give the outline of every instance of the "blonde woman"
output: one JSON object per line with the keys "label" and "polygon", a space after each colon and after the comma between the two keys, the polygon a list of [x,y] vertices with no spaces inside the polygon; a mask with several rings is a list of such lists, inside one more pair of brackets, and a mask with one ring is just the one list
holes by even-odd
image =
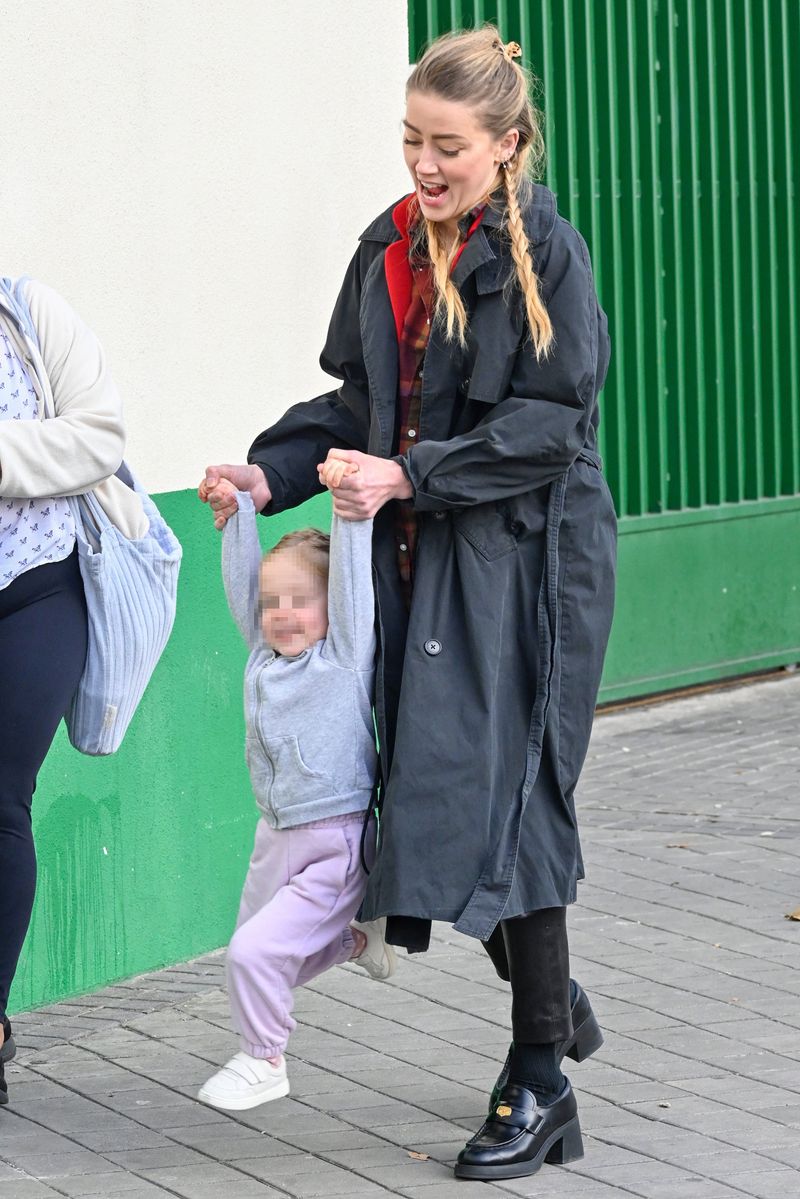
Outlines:
{"label": "blonde woman", "polygon": [[[374,518],[373,554],[379,634],[376,704],[384,780],[380,845],[361,914],[365,921],[387,916],[387,940],[412,952],[427,949],[431,920],[445,921],[483,943],[500,976],[511,983],[513,1043],[490,1100],[490,1117],[458,1157],[458,1176],[491,1180],[533,1174],[544,1161],[566,1162],[583,1154],[575,1097],[559,1066],[565,1054],[581,1061],[603,1041],[586,994],[570,979],[565,915],[583,873],[573,795],[586,751],[612,613],[615,548],[615,514],[597,454],[598,396],[606,375],[610,347],[583,238],[557,213],[552,192],[530,181],[543,156],[542,138],[519,48],[489,28],[439,38],[425,53],[409,78],[402,146],[414,190],[376,219],[362,235],[333,314],[321,365],[342,383],[335,391],[294,407],[254,442],[247,467],[220,467],[267,515],[298,505],[318,490],[323,459],[340,459],[359,467],[333,488],[334,511],[346,519]],[[220,528],[229,514],[224,494],[210,494]]]}

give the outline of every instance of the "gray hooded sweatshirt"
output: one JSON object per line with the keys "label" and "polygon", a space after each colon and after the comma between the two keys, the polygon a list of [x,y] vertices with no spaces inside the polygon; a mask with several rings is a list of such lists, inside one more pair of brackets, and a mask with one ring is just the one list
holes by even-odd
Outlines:
{"label": "gray hooded sweatshirt", "polygon": [[239,511],[225,525],[222,549],[223,578],[230,610],[250,650],[245,672],[246,758],[257,803],[266,821],[274,828],[287,828],[322,819],[368,809],[378,766],[372,708],[375,651],[374,602],[371,565],[372,521],[351,522],[333,516],[328,591],[328,635],[295,657],[278,656],[262,639],[259,615],[259,571],[262,553],[257,534],[255,509],[249,494],[237,493]]}

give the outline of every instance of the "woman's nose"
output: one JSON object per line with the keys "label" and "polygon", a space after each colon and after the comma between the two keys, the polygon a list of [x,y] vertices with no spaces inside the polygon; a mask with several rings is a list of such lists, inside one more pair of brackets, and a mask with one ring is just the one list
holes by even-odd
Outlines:
{"label": "woman's nose", "polygon": [[428,151],[423,150],[417,162],[416,169],[417,175],[421,178],[435,174],[438,170],[432,154]]}

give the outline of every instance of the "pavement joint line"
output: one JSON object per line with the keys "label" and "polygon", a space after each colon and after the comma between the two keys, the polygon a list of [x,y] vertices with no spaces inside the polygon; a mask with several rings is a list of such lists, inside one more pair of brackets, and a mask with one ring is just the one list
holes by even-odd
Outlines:
{"label": "pavement joint line", "polygon": [[[791,945],[796,943],[791,936],[777,937],[762,929],[754,928],[719,917],[710,917],[704,913],[674,905],[658,904],[670,911],[676,911],[694,916],[700,919],[709,921],[722,926],[751,933],[781,945]],[[659,932],[666,932],[674,934],[674,928],[654,923],[646,919],[636,919],[629,922],[644,928]],[[583,909],[619,919],[619,912],[608,911],[593,904]],[[681,935],[683,939],[705,945],[713,944],[709,940],[703,937],[684,932]],[[593,890],[603,892],[612,895],[617,894],[601,884],[594,884]]]}
{"label": "pavement joint line", "polygon": [[[237,1162],[226,1161],[221,1162],[211,1154],[205,1153],[200,1147],[192,1146],[193,1151],[206,1158],[209,1164],[222,1164],[227,1168],[242,1174],[244,1178],[264,1183],[284,1195],[289,1199],[294,1199],[293,1193],[271,1179],[268,1183],[257,1174],[251,1172],[244,1168]],[[78,1096],[96,1104],[104,1110],[117,1115],[121,1114],[114,1108],[99,1101],[95,1097],[89,1098],[83,1095],[81,1091],[58,1079],[58,1085]],[[108,1151],[98,1150],[90,1150],[97,1156],[108,1163],[111,1168],[111,1172],[120,1171],[118,1163],[111,1161],[107,1156]],[[128,1173],[144,1182],[153,1183],[153,1179],[131,1166],[126,1166],[124,1172]],[[154,1184],[166,1189],[168,1193],[175,1196],[179,1199],[186,1199],[181,1191],[174,1190],[160,1180]],[[135,1116],[125,1112],[125,1118],[140,1127],[153,1132],[152,1128],[148,1125],[136,1120]],[[170,1136],[169,1129],[160,1129],[158,1134],[165,1137],[175,1146],[182,1146],[181,1142]],[[67,1132],[60,1131],[56,1134],[61,1136],[75,1144],[81,1149],[86,1149],[83,1145]],[[283,1137],[258,1129],[254,1129],[254,1133],[264,1131],[264,1135],[269,1135],[271,1139],[288,1144]],[[27,1115],[25,1119],[50,1132],[56,1131]],[[182,1091],[162,1082],[160,1085],[186,1099]],[[229,1118],[235,1123],[239,1122],[234,1116],[228,1117],[228,1114],[220,1109],[215,1109],[221,1116]],[[324,1152],[315,1150],[313,1156],[327,1161]],[[361,1175],[355,1170],[351,1169],[349,1172],[368,1181],[374,1181],[365,1175]],[[41,1077],[52,1081],[49,1077],[32,1067],[27,1067]],[[152,1082],[149,1077],[135,1070],[129,1071]],[[102,1060],[117,1065],[112,1060],[96,1054]],[[67,1199],[71,1199],[68,1192],[59,1192]],[[402,1192],[392,1191],[387,1192],[402,1197]],[[335,1165],[341,1170],[341,1164],[331,1161],[330,1165]],[[49,1177],[46,1181],[46,1185],[52,1186],[52,1181]],[[120,1199],[124,1199],[124,1190],[120,1194]],[[310,1109],[316,1113],[316,1109]],[[290,1146],[296,1149],[297,1146]],[[294,1102],[303,1102],[298,1100]]]}
{"label": "pavement joint line", "polygon": [[[686,879],[679,884],[675,882],[669,884],[661,882],[660,885],[707,898],[716,899],[742,907],[749,908],[750,904],[718,894],[711,893],[689,885]],[[645,872],[638,874],[631,869],[616,867],[614,872],[624,878],[633,880],[637,883],[650,883],[654,880]],[[685,870],[694,879],[707,881],[711,879],[711,873],[697,869],[678,866],[678,870]],[[628,851],[616,849],[616,852],[628,859],[635,856]],[[732,884],[738,880],[726,879],[721,876],[712,876]],[[780,889],[776,889],[773,893],[781,894]],[[609,847],[611,853],[615,852],[614,847]],[[610,872],[612,867],[604,867]],[[643,862],[648,859],[640,858]]]}
{"label": "pavement joint line", "polygon": [[[587,1158],[558,1172],[543,1170],[531,1186],[495,1181],[482,1192],[507,1199],[524,1194],[613,1194],[625,1199],[671,1195],[744,1196],[793,1193],[800,1174],[800,1094],[800,978],[796,953],[798,928],[778,919],[797,902],[798,822],[782,816],[799,790],[800,760],[795,747],[800,677],[789,686],[754,688],[746,702],[732,693],[599,720],[579,794],[590,875],[570,924],[577,972],[609,1015],[609,1044],[577,1078]],[[234,1041],[224,1011],[222,951],[111,986],[94,1001],[68,999],[18,1020],[21,1036],[40,1049],[40,1067],[18,1059],[19,1115],[0,1116],[19,1180],[62,1167],[76,1178],[38,1179],[56,1199],[113,1169],[115,1183],[183,1197],[224,1192],[264,1192],[286,1199],[332,1188],[356,1199],[359,1192],[424,1196],[457,1192],[445,1170],[482,1113],[484,1084],[510,1038],[505,990],[478,945],[438,925],[430,956],[411,958],[390,988],[357,981],[352,967],[313,982],[298,1010],[297,1088],[301,1093],[284,1112],[200,1113],[194,1101],[195,1080]],[[431,1158],[417,1170],[404,1159],[415,1148]],[[123,1146],[143,1148],[116,1164],[107,1156]],[[753,736],[743,741],[731,717],[745,717]],[[690,842],[694,848],[678,854],[665,843]]]}
{"label": "pavement joint line", "polygon": [[[379,1136],[379,1133],[372,1129],[366,1129],[361,1125],[353,1122],[344,1117],[339,1113],[334,1118],[361,1132],[368,1132],[372,1135]],[[274,1133],[267,1133],[272,1139],[282,1144],[286,1144],[293,1149],[298,1149],[302,1152],[309,1152],[300,1146],[294,1144],[285,1137],[287,1136]],[[246,1177],[260,1181],[265,1181],[256,1174],[250,1172],[237,1163],[226,1162],[225,1165],[240,1172]],[[238,1113],[238,1118],[230,1115],[221,1109],[213,1109],[226,1119],[230,1119],[233,1123],[246,1122],[246,1113]],[[84,1045],[82,1048],[89,1051],[100,1060],[112,1065],[118,1066],[118,1063],[95,1050],[90,1046]],[[341,1169],[341,1165],[333,1160],[327,1157],[324,1151],[315,1150],[313,1156],[317,1157],[331,1165]],[[334,1077],[343,1077],[332,1069],[329,1070],[315,1063],[307,1061],[299,1056],[295,1060],[301,1061],[323,1071],[334,1075]],[[61,1080],[56,1080],[58,1085],[71,1092],[83,1098],[87,1098],[80,1090],[65,1083]],[[139,1070],[133,1069],[126,1059],[125,1069],[138,1077],[144,1078],[151,1082],[153,1081],[149,1075],[144,1074]],[[151,1126],[137,1120],[135,1114],[125,1113],[125,1118],[145,1129],[152,1131]],[[145,1040],[149,1040],[159,1045],[162,1043],[161,1039],[150,1035],[137,1029],[126,1029],[126,1031],[131,1031],[140,1033]],[[104,1109],[117,1115],[121,1114],[115,1109],[108,1105],[102,1103],[96,1097],[92,1097],[87,1101],[95,1103]],[[159,1082],[160,1085],[185,1099],[187,1096],[178,1088],[167,1083]],[[304,1103],[302,1099],[292,1097],[293,1101],[308,1109],[309,1112],[319,1116],[320,1112],[308,1104]],[[189,1050],[182,1051],[188,1056],[204,1062],[208,1062],[208,1060],[200,1055]],[[26,1068],[30,1069],[40,1077],[53,1081],[50,1077],[41,1071],[37,1071],[35,1066],[26,1065]],[[166,1137],[176,1145],[180,1145],[180,1142],[171,1137],[168,1129],[159,1130],[161,1135]],[[368,1175],[361,1174],[355,1169],[351,1168],[350,1173],[362,1178],[366,1181],[375,1181],[368,1177]],[[216,1163],[217,1159],[208,1154],[204,1154],[202,1150],[193,1145],[196,1152],[203,1154],[208,1160]],[[141,1175],[131,1168],[129,1172],[145,1181],[150,1181],[146,1175]],[[388,1145],[395,1146],[395,1143],[385,1138],[379,1137],[379,1139],[385,1140]],[[102,1157],[107,1160],[103,1151],[92,1150]],[[283,1191],[285,1188],[278,1187],[276,1183],[270,1182],[269,1185]],[[389,1193],[398,1195],[402,1197],[402,1192],[398,1191],[389,1191]],[[289,1190],[284,1192],[292,1199],[292,1194]],[[255,1127],[254,1131],[260,1133],[264,1130]],[[74,1139],[61,1132],[59,1135],[66,1135],[70,1140]],[[40,1127],[48,1128],[47,1126],[39,1124]],[[214,1063],[209,1063],[213,1067]],[[39,1123],[34,1120],[33,1123]],[[109,1163],[115,1165],[116,1167],[116,1163]],[[416,1106],[412,1104],[409,1106]]]}
{"label": "pavement joint line", "polygon": [[[335,1117],[338,1120],[361,1132],[366,1132],[382,1141],[388,1146],[402,1148],[397,1146],[396,1143],[382,1136],[379,1128],[366,1128],[361,1124],[348,1119],[348,1117],[341,1112],[338,1112]],[[311,1065],[318,1069],[322,1072],[330,1074],[338,1078],[344,1078],[350,1081],[357,1081],[352,1079],[347,1079],[347,1075],[346,1072],[342,1072],[308,1060],[297,1055],[294,1059],[308,1065]],[[302,1148],[302,1146],[295,1145],[288,1141],[285,1135],[270,1133],[269,1135],[275,1140],[283,1144],[288,1144],[291,1148],[298,1149],[305,1152]],[[593,1097],[599,1098],[620,1110],[630,1110],[622,1105],[616,1103],[612,1100],[606,1100],[602,1095],[596,1095],[584,1088],[580,1088],[588,1094],[593,1094]],[[331,1035],[340,1035],[322,1026],[311,1024],[307,1018],[304,1018],[303,1022],[304,1026],[313,1028],[317,1031],[323,1031],[328,1033]],[[464,1126],[464,1130],[468,1135],[472,1130],[472,1120],[467,1128],[466,1122],[462,1122],[457,1118],[448,1118],[448,1122],[456,1125],[460,1125]],[[323,1160],[328,1161],[333,1165],[341,1166],[341,1163],[338,1163],[327,1158],[324,1151],[315,1150],[313,1155],[320,1158]],[[417,1104],[410,1100],[407,1099],[403,1101],[410,1106],[415,1108],[419,1111],[423,1112],[427,1115],[431,1115],[434,1114],[429,1112],[424,1108],[422,1108]],[[426,1067],[426,1072],[430,1074],[434,1077],[440,1078],[444,1081],[451,1082],[452,1080],[443,1075],[439,1075],[429,1067]],[[593,1181],[602,1182],[603,1180],[597,1178],[593,1175],[580,1170],[575,1170],[575,1172],[580,1174],[581,1177],[587,1177]],[[308,1110],[316,1113],[318,1109],[311,1107],[311,1105],[305,1104],[302,1099],[295,1098],[294,1101],[303,1106],[308,1108]],[[448,1161],[432,1154],[428,1154],[432,1159],[443,1165],[447,1165]],[[727,1142],[717,1137],[712,1138],[725,1148],[732,1147],[730,1142]],[[603,1140],[603,1137],[595,1133],[591,1133],[593,1138],[604,1143],[613,1144],[613,1142],[607,1142]],[[369,1181],[374,1181],[367,1175],[362,1175],[358,1174],[358,1171],[351,1168],[351,1172]],[[620,1189],[631,1195],[638,1195],[638,1192],[622,1187],[617,1187]],[[228,1031],[225,1027],[214,1023],[212,1020],[207,1020],[211,1025],[224,1031]],[[179,1091],[175,1088],[169,1087],[169,1084],[161,1084],[171,1090],[175,1090],[179,1094],[183,1095],[183,1092]],[[507,1191],[505,1187],[500,1187],[505,1193],[512,1194],[516,1196],[518,1192]],[[169,1130],[162,1130],[162,1134],[172,1140],[172,1139],[169,1135]],[[390,1193],[395,1194],[402,1197],[403,1191],[391,1191]],[[194,1054],[189,1050],[187,1050],[188,1056],[200,1057],[200,1055]],[[409,1063],[404,1062],[403,1059],[395,1058],[395,1060],[404,1065]],[[249,1175],[246,1170],[240,1171],[250,1177],[258,1177],[255,1175]],[[132,1072],[137,1074],[141,1077],[149,1077],[145,1075],[141,1075],[138,1071],[134,1070]],[[691,1097],[694,1097],[694,1093],[687,1090],[686,1094]],[[499,1186],[499,1180],[493,1180],[493,1186]],[[635,1113],[643,1118],[651,1119],[653,1118],[644,1116],[641,1113]],[[151,1039],[157,1043],[161,1043],[154,1037],[149,1039]],[[270,1182],[271,1187],[277,1184]],[[388,1055],[384,1052],[382,1056],[385,1057]],[[451,1041],[444,1043],[452,1045]],[[410,1031],[419,1031],[412,1028]],[[436,1037],[437,1041],[443,1038]],[[200,1058],[199,1059],[204,1061],[208,1059]],[[480,1054],[479,1056],[488,1056],[486,1055]],[[649,1155],[643,1154],[641,1156],[647,1156]],[[478,1094],[483,1095],[482,1091]],[[355,1042],[356,1044],[360,1044],[360,1042]],[[180,1142],[175,1142],[176,1144],[180,1144]],[[436,1035],[434,1034],[425,1034],[428,1035]],[[111,1059],[103,1059],[107,1061]],[[461,1084],[465,1086],[469,1084]],[[197,1150],[198,1152],[202,1152],[201,1150]],[[227,1163],[225,1164],[229,1165],[232,1163]],[[342,1039],[349,1039],[343,1037]],[[488,1059],[493,1061],[495,1059]],[[682,1090],[685,1088],[678,1088]],[[386,1185],[382,1183],[379,1185]],[[145,1125],[144,1127],[150,1127]],[[212,1158],[211,1160],[217,1160]],[[291,1194],[289,1191],[287,1194]],[[241,1168],[237,1166],[236,1168]]]}
{"label": "pavement joint line", "polygon": [[[659,977],[653,978],[639,970],[633,970],[624,966],[615,966],[614,971],[619,974],[626,974],[638,979],[643,979],[683,993],[688,993],[698,998],[715,999],[720,1003],[728,1003],[731,1001],[720,1000],[713,996],[704,995],[701,991],[693,991],[689,986],[679,986]],[[740,982],[752,985],[753,980],[743,975],[738,975],[730,971],[718,971],[700,961],[693,964],[698,972],[707,971],[713,978],[723,976],[733,983]],[[759,982],[759,987],[790,998],[797,998],[797,992],[769,983]],[[662,952],[659,957],[676,963],[685,963],[685,958]],[[594,959],[584,954],[580,954],[581,959],[595,965],[606,966],[602,959]],[[602,993],[602,983],[592,987],[593,993]],[[766,1015],[764,1018],[780,1024],[786,1023]],[[742,1010],[741,1002],[731,1006],[733,1010]],[[622,1000],[634,1006],[643,1006],[632,1000]],[[710,949],[715,947],[712,943],[702,942]],[[625,946],[627,942],[615,941],[619,946]],[[775,962],[776,967],[781,963]]]}
{"label": "pavement joint line", "polygon": [[[651,977],[648,973],[619,966],[614,968],[615,974],[628,975],[631,979],[644,980],[701,998],[710,999],[721,1004],[727,1004],[733,1012],[742,1012],[742,1004],[734,1005],[727,1001],[692,990],[688,985],[678,986],[659,977]],[[761,988],[775,991],[790,998],[798,997],[796,992],[770,983],[758,983]],[[668,1014],[636,1001],[620,999],[620,1001],[656,1014],[667,1016]],[[726,970],[723,975],[733,983],[740,982],[752,985],[753,980]],[[697,971],[708,971],[712,977],[719,977],[720,972],[702,962],[695,963]],[[785,1027],[794,1030],[794,1026],[783,1020],[763,1016],[779,1028]],[[593,959],[584,953],[576,955],[582,960],[598,966],[607,965],[600,959]],[[671,961],[682,963],[686,960],[663,952],[660,956],[662,961],[665,956]],[[456,972],[442,970],[441,973],[448,977],[462,979]],[[603,994],[603,983],[591,987],[592,993]],[[419,964],[423,969],[438,969],[432,964]],[[691,1021],[684,1021],[679,1017],[670,1017],[678,1020],[691,1026]],[[492,988],[503,993],[501,988]],[[624,941],[615,943],[625,945]],[[754,957],[754,961],[762,960]]]}
{"label": "pavement joint line", "polygon": [[[81,1091],[65,1082],[61,1080],[57,1080],[57,1084],[65,1090],[82,1098],[115,1115],[120,1115],[120,1113],[109,1105],[104,1104],[95,1097],[88,1097],[83,1095]],[[79,1142],[69,1131],[57,1131],[44,1124],[28,1114],[26,1114],[25,1119],[31,1123],[44,1130],[49,1132],[53,1132],[74,1144],[80,1149],[85,1151],[86,1147]],[[107,1157],[107,1151],[94,1149],[90,1151],[102,1160],[108,1162],[110,1168],[110,1172],[121,1171],[118,1163],[114,1162]],[[128,1166],[124,1171],[139,1179],[144,1182],[153,1182],[146,1174],[139,1173],[135,1168]],[[169,1188],[164,1184],[160,1182],[157,1185],[161,1186],[178,1199],[185,1199],[181,1192]],[[135,1117],[126,1113],[124,1118],[129,1119],[139,1127],[147,1129],[149,1131],[153,1131],[150,1127],[136,1120]],[[40,1077],[50,1081],[54,1081],[47,1075],[29,1065],[25,1067]],[[206,1157],[208,1161],[217,1164],[219,1160],[208,1154],[203,1154],[202,1150],[193,1147],[195,1151]],[[159,1135],[166,1137],[177,1146],[182,1143],[174,1140],[169,1135],[168,1130],[159,1130]],[[51,1178],[46,1179],[46,1185],[56,1189]],[[242,1170],[247,1178],[255,1178],[259,1181],[264,1181]],[[63,1194],[66,1199],[71,1199],[69,1192],[63,1192],[59,1191],[59,1194]],[[161,1084],[181,1095],[183,1092],[178,1092],[176,1088],[169,1087],[168,1084]],[[275,1189],[283,1191],[283,1189],[270,1181],[269,1186],[275,1186]],[[238,1169],[238,1167],[226,1162],[225,1165],[233,1169]],[[284,1191],[289,1199],[293,1199],[290,1191]],[[101,1055],[97,1055],[103,1060],[111,1062],[111,1059],[105,1059]],[[124,1191],[120,1193],[120,1199],[124,1199]],[[73,1133],[77,1131],[82,1130],[73,1130]],[[130,1072],[137,1073],[135,1070]],[[141,1078],[146,1076],[139,1075]]]}
{"label": "pavement joint line", "polygon": [[[701,992],[691,990],[688,986],[678,987],[659,978],[652,978],[644,973],[631,971],[621,967],[616,967],[614,972],[630,975],[633,980],[653,982],[699,999],[708,999],[730,1007],[731,1012],[741,1014],[743,1007],[741,1003],[735,1005],[714,996],[705,995]],[[648,1012],[682,1024],[689,1028],[694,1028],[693,1022],[676,1014],[664,1012],[641,1001],[627,1000],[622,997],[614,996],[615,1000],[625,1004],[631,1008]],[[762,1019],[775,1026],[776,1032],[787,1028],[793,1032],[797,1031],[795,1026],[786,1021],[774,1017],[763,1015]],[[724,976],[733,982],[752,982],[748,979],[727,973]],[[581,959],[595,965],[602,966],[606,964],[598,959],[592,959],[582,954]],[[592,994],[604,995],[602,983],[591,987]],[[698,963],[696,968],[706,970],[711,969],[702,963]],[[787,996],[795,997],[795,993],[786,991]],[[728,1035],[719,1032],[715,1029],[715,1035]],[[734,1041],[742,1038],[729,1038]],[[678,958],[669,959],[678,962]]]}
{"label": "pavement joint line", "polygon": [[[667,1121],[660,1121],[655,1117],[641,1111],[631,1112],[631,1107],[612,1099],[609,1099],[601,1093],[594,1091],[589,1087],[581,1085],[580,1092],[599,1100],[620,1111],[624,1111],[655,1124],[661,1127]],[[348,1077],[347,1072],[325,1067],[301,1057],[296,1057],[296,1060],[305,1062],[305,1064],[312,1065],[326,1073],[333,1075],[335,1077],[340,1077],[352,1082],[357,1082],[359,1081]],[[734,1142],[728,1141],[716,1133],[706,1133],[705,1136],[711,1141],[726,1149],[740,1147]],[[714,1099],[709,1101],[727,1109],[738,1112],[742,1112],[742,1109],[720,1097],[715,1096]],[[313,1028],[317,1031],[327,1032],[330,1035],[341,1036],[341,1034],[336,1033],[324,1026],[313,1024],[307,1017],[303,1017],[303,1026]],[[336,1118],[342,1120],[360,1131],[369,1132],[373,1135],[376,1135],[374,1129],[365,1128],[360,1124],[354,1123],[338,1112]],[[688,1088],[674,1082],[666,1084],[683,1092],[686,1097],[691,1098],[698,1098],[697,1093]],[[625,1065],[625,1072],[636,1078],[640,1078],[646,1081],[652,1081],[647,1074],[642,1073]],[[699,1060],[696,1056],[688,1057],[683,1054],[676,1054],[669,1050],[657,1049],[656,1052],[667,1053],[671,1056],[675,1056],[687,1061],[696,1062]],[[595,1139],[616,1147],[626,1148],[624,1145],[619,1145],[615,1142],[610,1140],[606,1141],[602,1133],[590,1133]],[[471,1124],[467,1126],[466,1121],[458,1118],[448,1118],[448,1122],[464,1127],[466,1132],[470,1132]],[[433,1077],[449,1082],[454,1081],[446,1076],[438,1074],[435,1070],[430,1067],[426,1067],[426,1072]],[[429,1115],[434,1115],[410,1099],[405,1099],[403,1102]],[[653,1048],[648,1042],[639,1040],[626,1032],[625,1037],[652,1050]],[[785,1129],[786,1126],[779,1121],[773,1120],[769,1117],[764,1117],[759,1112],[759,1118],[767,1119],[781,1129]],[[384,1058],[388,1056],[403,1065],[409,1064],[402,1059],[388,1054],[384,1051],[382,1055]],[[208,1021],[214,1026],[224,1031],[228,1031],[223,1026],[216,1024],[212,1021]],[[742,1078],[752,1081],[749,1076],[736,1073],[736,1077]],[[674,1125],[675,1129],[683,1131],[682,1126],[678,1125]],[[480,1056],[487,1056],[478,1051],[474,1051]],[[363,1045],[363,1043],[356,1040],[355,1044]],[[771,1163],[774,1159],[764,1158]],[[342,1037],[341,1039],[348,1040],[353,1039]],[[709,1177],[708,1181],[717,1181]],[[601,1179],[592,1179],[595,1181],[604,1181]],[[643,1156],[651,1156],[643,1152]],[[653,1160],[660,1160],[655,1156]],[[302,1103],[302,1100],[296,1100],[297,1102]],[[785,1086],[781,1089],[788,1090]],[[468,1086],[470,1084],[460,1084]],[[448,1045],[453,1043],[446,1042]],[[369,1045],[364,1047],[371,1048]],[[736,1072],[729,1071],[731,1074]],[[392,1141],[387,1143],[394,1144]],[[347,1003],[346,1006],[352,1006]],[[359,1082],[358,1085],[364,1085]],[[482,1095],[483,1091],[478,1093]],[[493,1057],[490,1060],[494,1061]]]}
{"label": "pavement joint line", "polygon": [[[721,1181],[711,1175],[704,1174],[695,1168],[675,1166],[674,1169],[684,1169],[686,1173],[691,1174],[704,1181],[717,1184]],[[635,1151],[650,1161],[665,1165],[662,1158],[648,1152],[644,1149],[640,1148]],[[752,1199],[752,1192],[744,1190],[726,1178],[723,1185],[727,1186],[750,1199]],[[627,1149],[623,1142],[616,1142],[608,1138],[592,1134],[594,1139],[601,1140],[606,1144],[614,1147]],[[770,1165],[774,1165],[774,1159],[764,1158]],[[740,1146],[728,1144],[729,1147],[740,1149]],[[595,1177],[593,1181],[606,1181]],[[619,1188],[619,1183],[615,1181],[614,1186]],[[671,1165],[675,1163],[665,1163]],[[770,1171],[761,1171],[765,1173]]]}
{"label": "pavement joint line", "polygon": [[[741,886],[741,880],[709,870],[704,870],[693,865],[676,863],[678,872],[686,872],[693,875],[699,875],[704,878],[715,879],[734,885]],[[612,845],[607,847],[609,852],[640,861],[644,864],[651,860],[640,854],[636,854],[631,850]],[[762,883],[759,889],[765,893],[779,895],[783,897],[785,893],[783,888],[776,887],[774,888]],[[619,872],[642,882],[651,881],[651,877],[646,872],[638,874],[622,870]],[[708,892],[697,891],[693,893],[708,895]],[[709,897],[721,899],[725,897],[713,895]],[[678,884],[673,882],[672,886],[678,888]],[[680,884],[680,889],[683,890],[684,886]]]}
{"label": "pavement joint line", "polygon": [[[131,1168],[126,1167],[123,1172],[117,1164],[108,1160],[102,1151],[91,1150],[95,1155],[108,1163],[111,1168],[109,1172],[114,1172],[118,1171],[127,1173],[145,1182],[160,1186],[169,1194],[174,1196],[178,1199],[185,1199],[181,1192],[172,1189],[161,1183],[155,1184],[145,1175],[141,1175]],[[31,1174],[23,1168],[12,1166],[13,1169],[18,1170],[28,1179],[46,1186],[62,1196],[62,1199],[75,1199],[71,1192],[60,1189],[57,1185],[57,1180],[50,1176],[43,1180]],[[55,1131],[26,1114],[25,1120],[48,1132]],[[61,1132],[56,1135],[61,1136],[75,1144],[81,1151],[87,1148],[76,1141],[66,1133]],[[120,1199],[124,1199],[125,1191],[118,1192]],[[92,1199],[87,1196],[81,1199]],[[294,1199],[290,1194],[288,1199]]]}

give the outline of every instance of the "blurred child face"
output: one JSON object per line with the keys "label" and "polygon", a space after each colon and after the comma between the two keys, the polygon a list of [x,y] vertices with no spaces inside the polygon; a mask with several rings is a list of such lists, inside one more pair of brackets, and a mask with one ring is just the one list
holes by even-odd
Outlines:
{"label": "blurred child face", "polygon": [[264,639],[278,654],[289,657],[296,656],[326,636],[328,627],[327,587],[325,582],[311,565],[300,547],[289,547],[267,557],[262,564],[260,574],[260,596],[261,628]]}

